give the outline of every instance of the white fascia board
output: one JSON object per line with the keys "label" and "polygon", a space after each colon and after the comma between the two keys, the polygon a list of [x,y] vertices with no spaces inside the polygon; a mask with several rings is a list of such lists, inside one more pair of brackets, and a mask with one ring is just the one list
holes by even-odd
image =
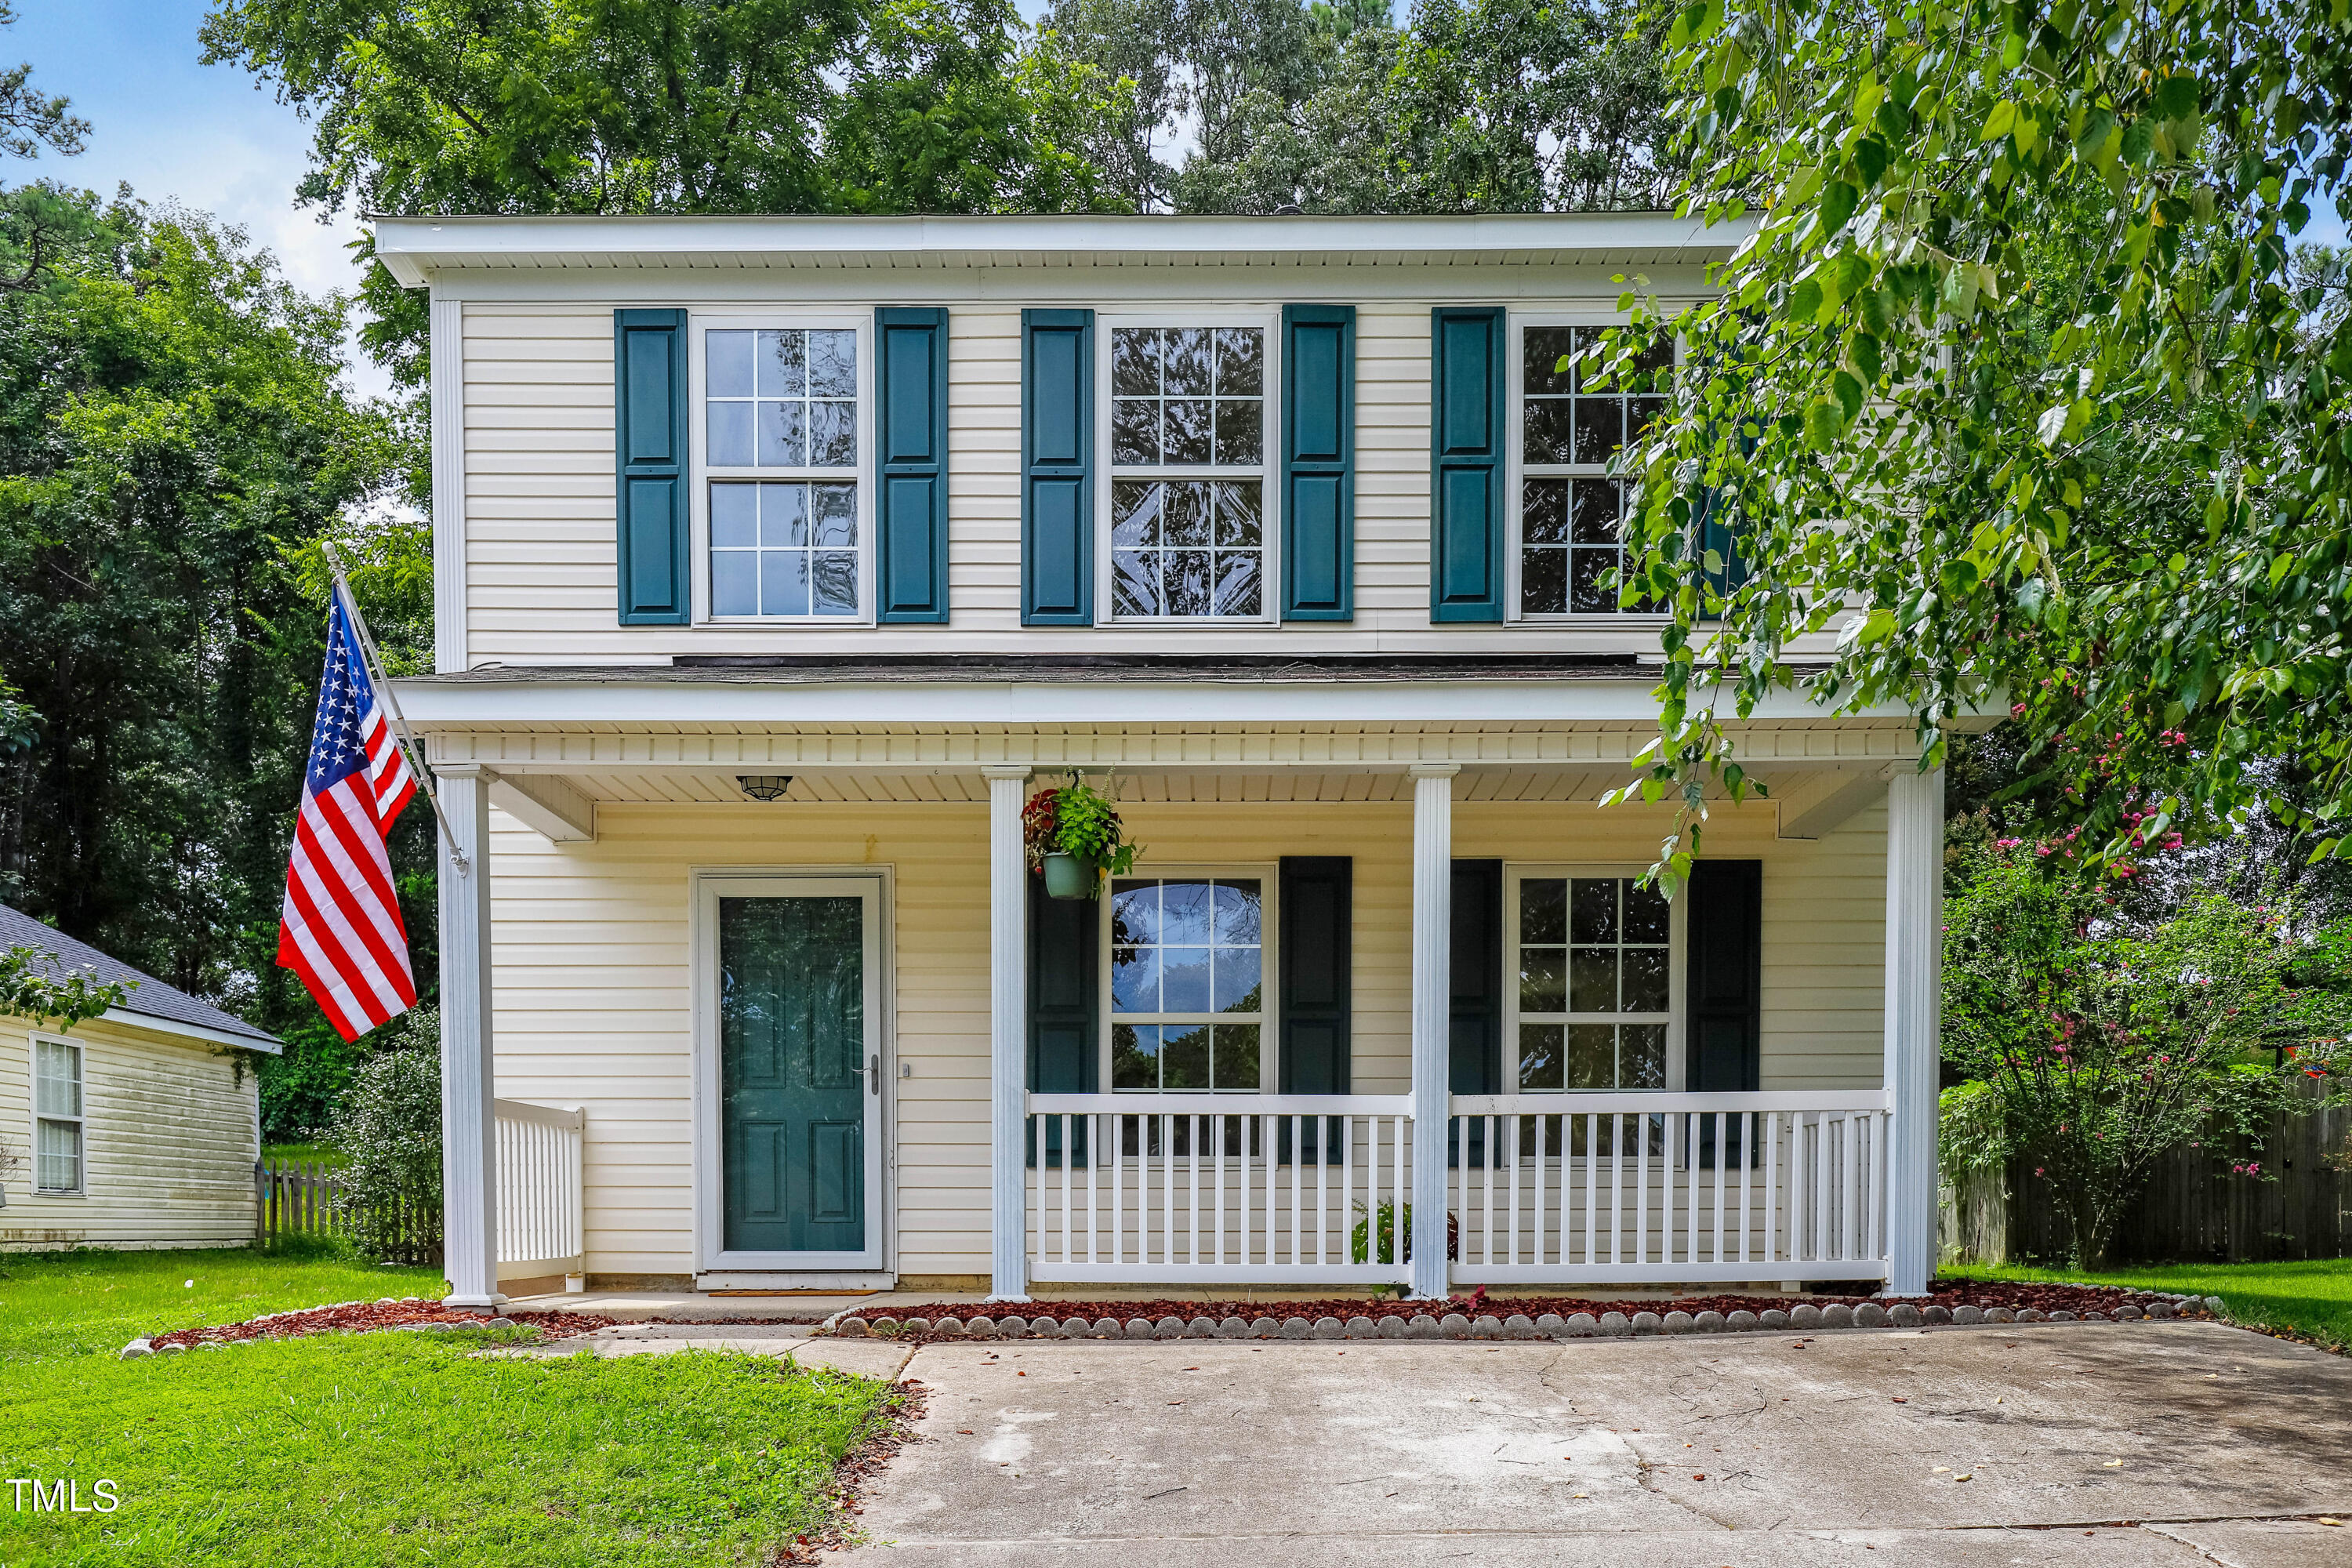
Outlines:
{"label": "white fascia board", "polygon": [[278,1042],[121,1007],[110,1007],[100,1016],[100,1021],[121,1025],[149,1032],[175,1036],[217,1045],[243,1047],[271,1055],[282,1054],[282,1047]]}
{"label": "white fascia board", "polygon": [[1534,252],[1685,252],[1726,258],[1755,226],[1747,219],[1708,227],[1701,220],[1661,213],[1560,213],[1436,216],[1183,217],[1169,216],[371,216],[377,255],[404,286],[418,288],[444,268],[691,264],[714,258],[756,256],[780,264],[861,256],[926,258],[944,263],[1019,255],[1118,259],[1171,256],[1264,257],[1271,260],[1299,254],[1370,257],[1392,254],[1511,257]]}
{"label": "white fascia board", "polygon": [[[898,725],[1171,725],[1622,723],[1654,723],[1658,711],[1653,678],[1626,679],[1269,682],[1243,681],[1064,682],[1041,681],[784,684],[643,682],[621,680],[437,683],[395,680],[402,710],[412,725],[423,730],[529,725],[614,724],[875,727]],[[1744,721],[1868,721],[1910,719],[1909,710],[1890,704],[1854,715],[1832,716],[1794,692],[1774,692]]]}

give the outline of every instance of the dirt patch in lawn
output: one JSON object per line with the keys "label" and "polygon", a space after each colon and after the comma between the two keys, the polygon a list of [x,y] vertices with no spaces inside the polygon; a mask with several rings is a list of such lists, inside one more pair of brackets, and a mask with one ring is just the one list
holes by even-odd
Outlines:
{"label": "dirt patch in lawn", "polygon": [[[437,1327],[478,1328],[491,1321],[483,1314],[452,1310],[436,1301],[412,1300],[341,1303],[269,1315],[236,1323],[184,1330],[152,1337],[154,1348],[174,1343],[192,1348],[203,1343],[224,1343],[267,1338],[284,1338],[328,1332],[360,1332]],[[538,1330],[543,1341],[581,1336],[612,1326],[614,1320],[586,1313],[517,1310],[504,1315],[504,1321]]]}

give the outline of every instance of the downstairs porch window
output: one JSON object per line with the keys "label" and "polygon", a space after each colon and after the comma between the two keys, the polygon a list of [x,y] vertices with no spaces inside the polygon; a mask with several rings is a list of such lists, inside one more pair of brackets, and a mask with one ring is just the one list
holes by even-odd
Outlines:
{"label": "downstairs porch window", "polygon": [[1116,1092],[1257,1092],[1265,1081],[1264,996],[1269,972],[1264,880],[1256,877],[1122,879],[1113,884],[1106,912],[1110,929],[1109,1082]]}
{"label": "downstairs porch window", "polygon": [[1667,900],[1632,876],[1521,876],[1510,910],[1517,970],[1517,1068],[1512,1079],[1519,1092],[1663,1089],[1668,1087],[1667,1036],[1671,1016],[1672,910]]}

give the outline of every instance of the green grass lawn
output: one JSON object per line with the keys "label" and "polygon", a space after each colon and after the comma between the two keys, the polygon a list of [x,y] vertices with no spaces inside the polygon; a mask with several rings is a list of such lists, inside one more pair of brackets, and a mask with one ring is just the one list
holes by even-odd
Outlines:
{"label": "green grass lawn", "polygon": [[135,1335],[242,1321],[266,1313],[350,1300],[415,1295],[437,1299],[446,1289],[438,1268],[391,1268],[348,1261],[291,1261],[240,1248],[137,1252],[92,1250],[51,1254],[0,1254],[0,1366],[20,1358],[117,1351]]}
{"label": "green grass lawn", "polygon": [[1974,1279],[2033,1281],[2079,1280],[2155,1290],[2221,1296],[2230,1319],[2253,1327],[2280,1329],[2305,1334],[2341,1352],[2352,1349],[2352,1259],[2283,1263],[2158,1265],[2099,1273],[2014,1267],[1966,1267],[1946,1274]]}
{"label": "green grass lawn", "polygon": [[892,1407],[886,1385],[755,1357],[694,1353],[616,1359],[488,1360],[470,1352],[521,1336],[515,1331],[315,1337],[121,1362],[114,1353],[131,1334],[362,1297],[439,1293],[422,1272],[214,1252],[0,1258],[0,1476],[73,1479],[86,1505],[106,1478],[121,1501],[112,1514],[17,1511],[0,1490],[0,1563],[142,1565],[549,1564],[756,1564],[828,1519],[831,1467]]}

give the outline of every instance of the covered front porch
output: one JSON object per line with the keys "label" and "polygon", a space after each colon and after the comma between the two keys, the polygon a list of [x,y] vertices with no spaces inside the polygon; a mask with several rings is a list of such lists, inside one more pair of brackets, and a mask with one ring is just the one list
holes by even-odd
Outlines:
{"label": "covered front porch", "polygon": [[[1579,1081],[1573,1024],[1548,1023],[1524,910],[1581,880],[1631,886],[1658,844],[1662,809],[1595,805],[1652,731],[1628,716],[1462,713],[1252,721],[1247,689],[1166,718],[1116,702],[1055,719],[982,712],[1003,695],[901,723],[852,713],[845,688],[793,692],[794,720],[710,714],[704,692],[585,714],[450,681],[416,708],[468,869],[443,868],[448,1266],[460,1300],[494,1304],[503,1279],[544,1275],[550,1206],[578,1214],[578,1277],[721,1289],[975,1288],[1006,1301],[1075,1287],[1397,1288],[1423,1298],[1462,1288],[1876,1280],[1894,1295],[1923,1293],[1934,1264],[1937,936],[1942,781],[1917,772],[1908,723],[1766,719],[1738,735],[1739,753],[1772,796],[1716,812],[1704,855],[1759,868],[1759,1026],[1744,1082],[1710,1057],[1708,970],[1676,914],[1663,1054],[1603,1088]],[[1019,829],[1028,795],[1074,769],[1113,777],[1153,878],[1260,879],[1270,901],[1294,858],[1353,866],[1352,970],[1339,1003],[1353,1047],[1339,1092],[1297,1092],[1286,1053],[1307,1051],[1296,997],[1265,1003],[1263,1071],[1240,1090],[1123,1083],[1113,1056],[1121,1015],[1106,973],[1091,1014],[1040,994],[1038,899]],[[871,888],[869,1058],[848,1067],[869,1100],[861,1147],[869,1251],[806,1258],[730,1249],[710,899],[818,885]],[[498,1099],[583,1109],[576,1177],[510,1171],[498,1155]],[[1077,1019],[1087,1072],[1041,1067],[1040,1017]],[[1509,950],[1482,996],[1462,953]],[[1465,868],[1494,867],[1488,904],[1465,903]],[[1502,935],[1456,929],[1471,908],[1502,910]],[[786,778],[782,798],[761,805],[741,781]]]}

